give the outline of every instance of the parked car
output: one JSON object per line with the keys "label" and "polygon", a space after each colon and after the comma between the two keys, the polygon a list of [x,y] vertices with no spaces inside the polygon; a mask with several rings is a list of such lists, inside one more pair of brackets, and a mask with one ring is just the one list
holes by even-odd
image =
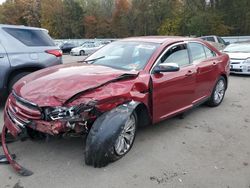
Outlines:
{"label": "parked car", "polygon": [[65,42],[59,45],[59,46],[63,53],[70,53],[70,51],[74,48],[78,46],[74,43],[66,42]]}
{"label": "parked car", "polygon": [[16,137],[26,131],[32,138],[36,133],[54,135],[77,134],[81,135],[87,133],[85,152],[85,164],[97,167],[102,167],[121,158],[128,153],[134,143],[137,127],[153,124],[174,116],[205,102],[210,106],[214,107],[220,105],[223,100],[228,85],[229,65],[229,57],[206,42],[199,39],[176,37],[151,37],[128,38],[108,44],[87,58],[84,63],[66,64],[41,70],[25,77],[15,84],[13,92],[9,97],[4,112],[4,122],[2,141],[4,152],[13,167],[22,175],[31,175],[32,172],[18,165],[10,156],[5,142],[6,132]]}
{"label": "parked car", "polygon": [[103,46],[105,46],[100,43],[94,42],[89,42],[85,43],[78,47],[73,48],[70,53],[72,55],[82,55],[80,56],[91,54],[93,53]]}
{"label": "parked car", "polygon": [[55,45],[53,41],[48,34],[48,31],[44,29],[31,27],[21,26],[8,25],[0,24],[0,94],[4,95],[12,90],[14,83],[24,76],[30,73],[41,69],[47,67],[60,64],[62,63],[62,54],[59,48]]}
{"label": "parked car", "polygon": [[250,75],[250,42],[239,42],[241,43],[237,43],[231,44],[224,49],[224,52],[228,54],[230,58],[231,62],[230,67],[230,72],[236,74],[243,74]]}
{"label": "parked car", "polygon": [[202,39],[209,42],[210,44],[214,46],[219,50],[221,51],[222,50],[228,45],[230,44],[229,42],[225,42],[221,37],[213,35],[209,35],[211,36],[205,36],[199,37]]}

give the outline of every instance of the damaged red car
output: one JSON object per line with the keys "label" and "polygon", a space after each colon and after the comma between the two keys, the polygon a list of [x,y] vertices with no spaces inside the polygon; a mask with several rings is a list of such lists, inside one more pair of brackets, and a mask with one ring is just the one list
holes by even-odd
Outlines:
{"label": "damaged red car", "polygon": [[217,106],[222,102],[228,85],[229,65],[229,56],[222,53],[203,40],[183,37],[153,37],[137,37],[120,40],[107,45],[88,57],[84,61],[56,66],[41,70],[24,77],[15,84],[12,92],[7,100],[4,112],[4,125],[2,133],[2,144],[7,159],[17,172],[23,175],[29,175],[33,173],[20,165],[12,158],[6,144],[6,134],[10,134],[17,138],[24,134],[31,136],[35,134],[54,135],[73,134],[82,135],[87,134],[85,152],[85,164],[97,167],[103,167],[109,163],[119,159],[128,153],[133,144],[138,126],[150,125],[184,112],[202,103],[206,103],[210,106]]}

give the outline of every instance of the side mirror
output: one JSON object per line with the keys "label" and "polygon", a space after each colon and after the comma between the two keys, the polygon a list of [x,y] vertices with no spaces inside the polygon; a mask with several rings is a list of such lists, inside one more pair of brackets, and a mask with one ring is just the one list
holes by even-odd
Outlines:
{"label": "side mirror", "polygon": [[226,46],[230,44],[230,42],[225,42],[225,44]]}
{"label": "side mirror", "polygon": [[154,73],[169,72],[174,72],[179,71],[180,68],[178,64],[174,63],[162,63],[158,65],[154,68]]}

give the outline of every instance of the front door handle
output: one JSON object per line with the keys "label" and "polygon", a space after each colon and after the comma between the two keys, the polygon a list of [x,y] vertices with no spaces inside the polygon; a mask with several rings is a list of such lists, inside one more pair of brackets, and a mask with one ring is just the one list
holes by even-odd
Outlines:
{"label": "front door handle", "polygon": [[0,54],[0,58],[5,58],[3,57],[5,56]]}

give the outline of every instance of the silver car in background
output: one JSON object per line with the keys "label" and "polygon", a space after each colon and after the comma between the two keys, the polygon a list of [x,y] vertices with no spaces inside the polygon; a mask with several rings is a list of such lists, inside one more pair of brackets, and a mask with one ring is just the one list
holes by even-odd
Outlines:
{"label": "silver car in background", "polygon": [[81,45],[82,46],[76,47],[71,49],[70,54],[71,55],[79,55],[83,56],[84,55],[88,55],[93,53],[99,49],[100,48],[104,46],[104,45],[98,42],[86,42]]}
{"label": "silver car in background", "polygon": [[228,54],[230,58],[231,63],[230,64],[230,72],[236,74],[241,74],[250,75],[250,42],[239,42],[241,43],[237,43],[231,44],[225,48],[223,52]]}
{"label": "silver car in background", "polygon": [[221,37],[213,35],[209,35],[211,36],[206,36],[198,37],[208,42],[215,47],[220,51],[222,51],[226,46],[230,44],[229,42],[225,42]]}
{"label": "silver car in background", "polygon": [[55,44],[49,35],[47,30],[40,28],[0,24],[0,95],[6,94],[11,91],[13,84],[21,78],[30,73],[41,69],[47,67],[60,64],[62,63],[62,53],[58,46],[55,45]]}

